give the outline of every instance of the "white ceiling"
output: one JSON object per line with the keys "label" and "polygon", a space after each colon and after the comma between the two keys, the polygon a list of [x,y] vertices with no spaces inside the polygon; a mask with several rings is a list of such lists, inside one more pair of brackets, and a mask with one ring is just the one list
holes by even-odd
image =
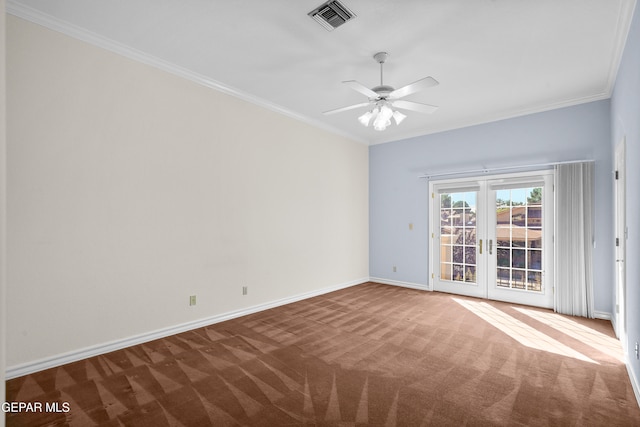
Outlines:
{"label": "white ceiling", "polygon": [[[321,0],[7,0],[8,12],[256,103],[371,145],[610,97],[636,0],[340,0],[358,16],[330,33],[306,14],[324,2]],[[353,110],[330,116],[322,115],[324,111],[366,101],[366,97],[340,82],[355,79],[370,88],[379,84],[379,66],[371,56],[381,50],[391,54],[385,66],[385,83],[397,88],[431,75],[441,84],[405,98],[441,107],[430,116],[410,111],[401,126],[392,125],[381,133],[361,125],[356,118],[366,110]]]}

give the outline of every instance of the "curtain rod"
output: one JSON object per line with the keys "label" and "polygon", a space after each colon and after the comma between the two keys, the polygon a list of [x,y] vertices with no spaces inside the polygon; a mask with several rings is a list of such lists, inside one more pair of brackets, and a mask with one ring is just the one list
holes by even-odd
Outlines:
{"label": "curtain rod", "polygon": [[421,179],[429,179],[436,177],[480,173],[486,174],[492,172],[519,169],[523,169],[538,168],[568,164],[582,163],[595,162],[595,160],[574,160],[570,161],[565,161],[545,163],[525,165],[501,167],[477,169],[475,170],[469,170],[453,172],[433,173],[426,173],[418,177]]}

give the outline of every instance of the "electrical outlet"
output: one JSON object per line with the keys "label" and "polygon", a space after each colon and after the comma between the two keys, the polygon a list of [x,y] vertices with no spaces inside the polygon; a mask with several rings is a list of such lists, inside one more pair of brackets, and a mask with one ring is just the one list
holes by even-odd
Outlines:
{"label": "electrical outlet", "polygon": [[247,295],[248,293],[248,288],[247,286],[243,286],[242,289],[242,295]]}
{"label": "electrical outlet", "polygon": [[636,359],[640,359],[640,346],[638,342],[636,342],[635,345],[635,353]]}
{"label": "electrical outlet", "polygon": [[397,267],[395,266],[393,266],[393,272],[397,272]]}
{"label": "electrical outlet", "polygon": [[196,304],[196,295],[191,295],[189,301],[189,305],[191,306],[195,306]]}

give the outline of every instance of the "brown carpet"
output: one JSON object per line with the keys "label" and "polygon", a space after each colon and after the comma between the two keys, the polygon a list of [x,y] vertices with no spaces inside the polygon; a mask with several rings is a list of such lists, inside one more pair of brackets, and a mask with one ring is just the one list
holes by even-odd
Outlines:
{"label": "brown carpet", "polygon": [[[548,311],[515,305],[369,283],[350,288],[7,381],[7,401],[42,402],[43,412],[7,413],[8,426],[68,425],[73,426],[276,426],[299,425],[338,426],[502,425],[507,426],[640,426],[640,414],[624,364],[618,360],[621,354],[609,322],[561,316]],[[69,405],[69,412],[45,412],[45,401]]]}

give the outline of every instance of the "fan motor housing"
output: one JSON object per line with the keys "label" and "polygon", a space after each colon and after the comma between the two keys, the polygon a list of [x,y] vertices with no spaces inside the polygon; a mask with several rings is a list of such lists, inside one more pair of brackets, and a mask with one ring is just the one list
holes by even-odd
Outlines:
{"label": "fan motor housing", "polygon": [[381,85],[373,88],[371,89],[375,92],[382,98],[386,98],[390,93],[394,91],[394,88],[388,85]]}

